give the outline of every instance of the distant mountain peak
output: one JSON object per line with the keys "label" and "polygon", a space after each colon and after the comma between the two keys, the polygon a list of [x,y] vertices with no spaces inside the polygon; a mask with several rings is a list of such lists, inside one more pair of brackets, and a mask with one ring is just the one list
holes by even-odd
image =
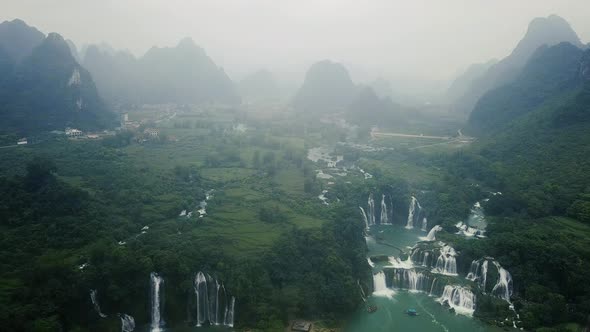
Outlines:
{"label": "distant mountain peak", "polygon": [[17,19],[10,21],[5,21],[0,24],[0,45],[13,60],[17,62],[31,54],[32,50],[37,46],[45,39],[45,35],[37,29],[26,24],[23,20]]}
{"label": "distant mountain peak", "polygon": [[186,37],[182,39],[181,39],[178,44],[177,47],[197,47],[197,45],[191,37]]}
{"label": "distant mountain peak", "polygon": [[46,40],[47,42],[58,43],[67,45],[66,41],[65,40],[60,34],[53,32],[52,32],[48,34]]}
{"label": "distant mountain peak", "polygon": [[313,64],[308,70],[305,77],[304,82],[294,99],[293,104],[296,108],[304,110],[330,112],[343,109],[349,104],[356,92],[356,87],[351,79],[347,69],[341,64],[330,60],[323,60]]}
{"label": "distant mountain peak", "polygon": [[514,65],[521,66],[525,64],[538,47],[545,45],[552,46],[564,42],[568,42],[577,47],[582,48],[583,46],[578,36],[567,21],[558,15],[553,14],[547,17],[538,17],[532,20],[529,25],[526,34],[513,51],[509,58]]}

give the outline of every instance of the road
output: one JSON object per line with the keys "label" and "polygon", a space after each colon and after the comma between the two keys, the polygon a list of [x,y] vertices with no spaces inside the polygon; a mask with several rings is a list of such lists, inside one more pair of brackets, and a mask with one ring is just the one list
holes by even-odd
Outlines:
{"label": "road", "polygon": [[374,137],[395,137],[416,138],[437,139],[444,140],[448,140],[452,139],[452,137],[446,136],[435,136],[408,134],[397,133],[377,132],[373,132],[370,134]]}

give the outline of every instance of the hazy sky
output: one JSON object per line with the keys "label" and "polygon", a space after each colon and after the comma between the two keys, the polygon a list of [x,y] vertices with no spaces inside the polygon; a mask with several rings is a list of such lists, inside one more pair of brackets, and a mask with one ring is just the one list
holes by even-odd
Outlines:
{"label": "hazy sky", "polygon": [[164,46],[175,45],[182,37],[189,36],[206,49],[207,53],[234,78],[239,78],[246,73],[262,67],[277,71],[298,71],[315,61],[327,58],[347,64],[357,79],[364,80],[380,74],[386,77],[407,76],[431,79],[447,79],[469,64],[507,55],[525,33],[528,23],[535,17],[556,13],[568,20],[586,44],[590,39],[590,0],[582,0],[304,0],[52,0],[1,0],[0,20],[20,18],[46,32],[59,32],[79,45],[105,41],[117,48],[125,48],[140,56],[153,45]]}

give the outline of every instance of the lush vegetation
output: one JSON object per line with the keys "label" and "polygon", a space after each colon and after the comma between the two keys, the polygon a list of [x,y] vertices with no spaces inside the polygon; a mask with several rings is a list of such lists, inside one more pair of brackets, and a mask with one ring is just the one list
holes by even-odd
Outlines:
{"label": "lush vegetation", "polygon": [[[222,118],[207,117],[220,127],[205,130],[199,126],[177,126],[172,122],[162,127],[165,132],[180,137],[178,142],[154,140],[138,144],[129,131],[98,141],[74,140],[52,137],[35,146],[5,149],[0,165],[3,176],[0,180],[0,218],[2,231],[0,249],[0,308],[6,329],[16,331],[48,331],[62,329],[84,331],[118,331],[120,327],[116,312],[130,313],[141,326],[149,321],[149,272],[158,271],[166,280],[166,303],[164,314],[169,325],[183,325],[187,315],[187,296],[192,293],[192,279],[198,270],[206,271],[223,281],[228,291],[237,298],[236,324],[273,332],[295,317],[324,320],[333,326],[355,308],[361,296],[356,282],[368,280],[362,226],[355,212],[344,206],[323,207],[316,197],[322,186],[303,160],[302,141],[288,135],[276,136],[266,129],[227,135],[233,124]],[[209,189],[214,189],[205,218],[177,216],[182,209],[193,211]],[[100,320],[90,302],[89,289],[97,289],[102,309],[110,317]],[[192,121],[188,114],[173,121]],[[308,194],[304,190],[304,182],[309,183]]]}

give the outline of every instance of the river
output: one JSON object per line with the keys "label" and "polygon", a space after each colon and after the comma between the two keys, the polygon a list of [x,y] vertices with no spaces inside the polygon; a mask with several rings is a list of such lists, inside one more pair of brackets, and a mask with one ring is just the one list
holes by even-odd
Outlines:
{"label": "river", "polygon": [[[367,299],[367,303],[361,306],[354,315],[346,327],[344,332],[417,331],[425,332],[436,331],[498,331],[494,328],[489,326],[469,316],[452,313],[449,309],[437,302],[437,298],[422,292],[413,292],[395,289],[386,291],[389,296],[381,295],[370,295]],[[401,249],[406,251],[424,236],[425,232],[415,229],[409,230],[397,225],[391,225],[385,226],[373,225],[367,238],[368,253],[369,257],[378,255],[399,256]],[[373,273],[381,272],[383,265],[390,264],[386,262],[382,263],[374,262]],[[404,312],[410,308],[416,309],[418,316],[409,316]],[[370,305],[377,306],[378,310],[369,314],[366,307]]]}

